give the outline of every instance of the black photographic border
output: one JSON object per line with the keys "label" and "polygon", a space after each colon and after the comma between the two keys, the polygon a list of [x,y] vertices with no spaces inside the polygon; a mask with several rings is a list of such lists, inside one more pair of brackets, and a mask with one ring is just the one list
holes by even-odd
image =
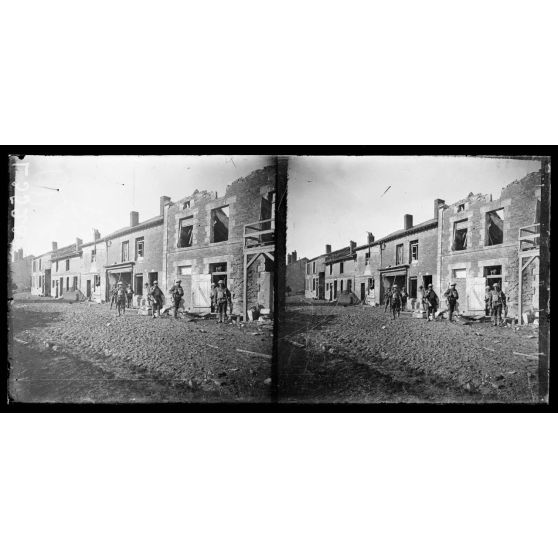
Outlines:
{"label": "black photographic border", "polygon": [[[349,145],[341,146],[269,145],[204,145],[194,146],[162,145],[152,146],[88,145],[84,146],[60,145],[51,146],[18,145],[4,146],[5,207],[7,226],[1,228],[1,234],[7,236],[1,246],[6,247],[5,261],[8,265],[11,239],[9,233],[13,225],[9,198],[11,185],[9,159],[11,155],[175,155],[265,155],[276,156],[277,180],[277,203],[275,297],[274,339],[277,340],[284,299],[286,242],[286,219],[288,204],[287,176],[289,156],[304,155],[313,156],[403,156],[476,156],[544,158],[551,162],[557,146],[539,145],[520,146],[516,145],[465,145],[459,146],[431,145],[417,146],[401,145],[369,146]],[[166,403],[27,403],[8,401],[8,374],[9,364],[6,350],[6,373],[0,389],[0,409],[5,412],[23,413],[30,412],[161,412],[165,413],[188,412],[204,413],[253,412],[279,413],[288,412],[379,412],[383,413],[432,412],[482,412],[555,412],[550,359],[550,326],[545,319],[539,328],[539,345],[544,356],[539,358],[539,385],[548,384],[548,402],[530,403],[377,403],[283,403],[278,400],[277,342],[273,346],[271,402]],[[545,279],[550,285],[550,225],[551,217],[550,188],[544,190],[541,202],[541,268],[545,274]],[[2,297],[6,337],[9,342],[8,318],[8,306],[10,282],[6,281],[6,296]],[[545,178],[550,185],[550,172]]]}

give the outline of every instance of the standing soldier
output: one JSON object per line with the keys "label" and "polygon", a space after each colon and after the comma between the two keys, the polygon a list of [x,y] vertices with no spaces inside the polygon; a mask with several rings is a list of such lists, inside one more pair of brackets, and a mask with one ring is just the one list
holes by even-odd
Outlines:
{"label": "standing soldier", "polygon": [[500,289],[499,283],[494,283],[493,289],[490,293],[490,305],[492,318],[494,326],[503,325],[502,316],[502,309],[505,315],[507,312],[506,296]]}
{"label": "standing soldier", "polygon": [[127,307],[130,308],[132,307],[132,304],[134,292],[131,286],[131,284],[128,284],[126,291],[127,301]]}
{"label": "standing soldier", "polygon": [[114,297],[118,314],[118,316],[125,313],[126,303],[126,290],[122,282],[120,281],[116,284],[116,288]]}
{"label": "standing soldier", "polygon": [[175,283],[169,292],[170,292],[173,302],[174,307],[173,312],[174,318],[178,320],[178,310],[182,300],[184,293],[183,289],[181,286],[181,280],[176,280]]}
{"label": "standing soldier", "polygon": [[454,313],[459,296],[457,291],[455,287],[457,283],[451,282],[449,290],[448,288],[444,294],[444,297],[447,299],[449,315],[449,321],[452,322],[453,314]]}
{"label": "standing soldier", "polygon": [[162,290],[158,287],[158,281],[155,280],[152,287],[149,292],[149,297],[151,298],[152,312],[152,318],[155,318],[156,316],[160,317],[160,311],[163,305],[163,301],[164,297]]}
{"label": "standing soldier", "polygon": [[490,304],[491,294],[491,290],[489,286],[488,285],[485,289],[485,295],[484,299],[485,303],[485,316],[490,316],[491,311]]}
{"label": "standing soldier", "polygon": [[385,302],[384,310],[384,314],[387,310],[389,306],[390,308],[392,292],[391,287],[388,287],[388,288],[385,293],[384,298],[384,304]]}
{"label": "standing soldier", "polygon": [[215,297],[218,315],[217,320],[218,323],[223,323],[227,316],[227,304],[232,305],[231,294],[229,290],[226,287],[223,280],[219,280],[217,286],[215,290]]}
{"label": "standing soldier", "polygon": [[390,302],[391,310],[393,315],[393,319],[396,319],[396,313],[399,318],[402,304],[402,295],[397,285],[393,285]]}
{"label": "standing soldier", "polygon": [[211,300],[211,313],[215,313],[217,311],[216,306],[216,302],[215,295],[216,287],[215,283],[212,283],[211,286],[210,298]]}
{"label": "standing soldier", "polygon": [[428,314],[427,313],[428,320],[434,320],[439,304],[439,300],[437,295],[433,289],[431,284],[429,284],[424,297],[424,301],[426,305]]}
{"label": "standing soldier", "polygon": [[406,311],[407,307],[406,308],[408,298],[408,294],[404,285],[401,290],[401,309],[402,311]]}

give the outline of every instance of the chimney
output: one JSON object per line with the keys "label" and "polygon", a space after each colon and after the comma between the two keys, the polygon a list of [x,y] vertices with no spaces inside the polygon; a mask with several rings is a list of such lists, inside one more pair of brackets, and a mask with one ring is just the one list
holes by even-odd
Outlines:
{"label": "chimney", "polygon": [[356,247],[356,242],[355,242],[351,240],[350,243],[350,252],[351,254],[355,251]]}
{"label": "chimney", "polygon": [[413,224],[413,216],[409,214],[405,214],[404,217],[404,230],[408,230],[408,229],[412,228]]}
{"label": "chimney", "polygon": [[96,229],[94,229],[94,240],[95,242],[99,241],[101,237],[100,232]]}
{"label": "chimney", "polygon": [[332,250],[332,248],[330,244],[326,244],[325,249],[326,254],[330,254]]}
{"label": "chimney", "polygon": [[369,232],[367,236],[368,240],[368,244],[372,244],[374,242],[375,238],[373,234]]}
{"label": "chimney", "polygon": [[131,211],[130,214],[130,227],[133,227],[138,225],[139,221],[139,213],[136,211]]}
{"label": "chimney", "polygon": [[161,196],[160,199],[160,215],[163,216],[164,214],[164,206],[171,201],[171,198],[167,196]]}
{"label": "chimney", "polygon": [[292,253],[292,263],[295,263],[297,260],[297,253],[298,252],[294,251]]}
{"label": "chimney", "polygon": [[439,210],[439,206],[445,204],[445,200],[441,199],[435,199],[434,202],[434,218],[437,219],[438,219]]}
{"label": "chimney", "polygon": [[75,242],[77,250],[78,249],[79,249],[83,242],[83,240],[77,237],[76,238],[76,242]]}
{"label": "chimney", "polygon": [[57,242],[52,242],[52,251],[57,251],[58,247]]}
{"label": "chimney", "polygon": [[287,256],[287,265],[291,265],[292,261],[292,256],[293,255],[289,254]]}

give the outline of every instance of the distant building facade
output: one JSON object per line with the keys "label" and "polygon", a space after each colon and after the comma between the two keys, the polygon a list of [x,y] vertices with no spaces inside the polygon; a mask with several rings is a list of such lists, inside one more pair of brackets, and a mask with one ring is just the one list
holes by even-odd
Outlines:
{"label": "distant building facade", "polygon": [[33,262],[36,258],[32,255],[26,256],[23,255],[23,249],[16,250],[13,256],[13,260],[10,264],[10,270],[12,285],[15,285],[15,290],[18,292],[26,292],[31,291]]}
{"label": "distant building facade", "polygon": [[296,250],[289,254],[288,253],[286,272],[286,284],[287,294],[294,295],[305,295],[306,277],[306,268],[308,261],[306,257],[298,259]]}

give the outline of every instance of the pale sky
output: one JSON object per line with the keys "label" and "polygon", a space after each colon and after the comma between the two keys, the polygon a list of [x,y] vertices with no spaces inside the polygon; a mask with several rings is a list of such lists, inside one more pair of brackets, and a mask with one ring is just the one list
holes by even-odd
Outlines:
{"label": "pale sky", "polygon": [[[231,156],[27,156],[22,162],[29,163],[28,176],[24,176],[24,167],[18,167],[16,179],[26,191],[16,192],[16,210],[13,249],[23,248],[25,255],[38,255],[50,251],[52,241],[57,241],[59,247],[74,243],[76,237],[82,238],[84,243],[92,241],[94,227],[104,235],[129,225],[129,211],[139,211],[140,222],[159,215],[159,196],[168,195],[174,201],[191,194],[195,189],[217,191],[221,196],[231,182],[273,162],[269,156]],[[58,187],[60,191],[49,189]]]}
{"label": "pale sky", "polygon": [[[515,180],[540,169],[540,161],[484,158],[479,157],[403,156],[354,157],[340,156],[292,157],[289,162],[287,240],[287,253],[297,250],[297,256],[312,258],[324,253],[326,244],[331,244],[333,250],[347,246],[352,239],[359,245],[366,243],[367,231],[372,232],[377,239],[403,227],[403,214],[412,214],[414,225],[433,218],[434,199],[439,198],[451,204],[471,193],[493,194],[493,200],[498,198],[503,187]],[[383,195],[388,186],[392,187]]]}

